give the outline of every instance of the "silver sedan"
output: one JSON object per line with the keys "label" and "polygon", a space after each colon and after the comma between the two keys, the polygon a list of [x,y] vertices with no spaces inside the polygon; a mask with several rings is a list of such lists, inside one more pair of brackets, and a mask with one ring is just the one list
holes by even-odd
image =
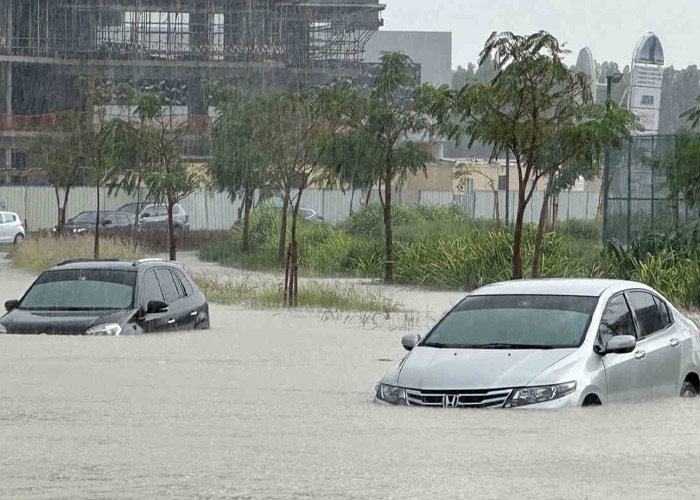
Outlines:
{"label": "silver sedan", "polygon": [[483,407],[548,409],[596,405],[666,396],[696,396],[700,391],[700,340],[698,327],[651,287],[638,283],[609,280],[532,280],[501,283],[476,290],[445,315],[423,339],[420,335],[404,335],[402,344],[409,353],[380,381],[375,390],[375,402],[387,404],[436,407]]}

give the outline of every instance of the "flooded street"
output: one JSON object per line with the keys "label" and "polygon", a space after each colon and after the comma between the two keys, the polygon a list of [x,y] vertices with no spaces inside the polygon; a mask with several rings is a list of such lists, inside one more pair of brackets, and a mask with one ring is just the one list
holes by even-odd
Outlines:
{"label": "flooded street", "polygon": [[[700,498],[697,474],[700,445],[700,400],[671,399],[641,404],[555,412],[439,410],[382,407],[371,404],[373,385],[403,353],[396,332],[350,326],[336,321],[320,322],[317,316],[212,307],[212,331],[119,338],[0,336],[0,499],[113,499],[171,498],[178,499],[413,498]],[[3,264],[0,270],[0,300],[19,297],[32,278]]]}

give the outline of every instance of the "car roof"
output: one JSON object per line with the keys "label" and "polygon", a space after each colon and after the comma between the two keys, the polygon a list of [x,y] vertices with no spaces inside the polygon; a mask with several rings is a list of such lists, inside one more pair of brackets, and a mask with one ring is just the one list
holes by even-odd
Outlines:
{"label": "car roof", "polygon": [[648,286],[635,282],[620,280],[598,279],[542,279],[538,280],[517,280],[489,285],[475,290],[471,295],[565,295],[595,297],[599,297],[607,291],[616,291],[636,288],[651,290]]}
{"label": "car roof", "polygon": [[175,262],[158,259],[145,259],[137,261],[99,260],[85,260],[75,259],[60,263],[48,270],[50,271],[63,270],[92,269],[103,270],[137,271],[156,267],[170,267],[182,270],[181,265]]}

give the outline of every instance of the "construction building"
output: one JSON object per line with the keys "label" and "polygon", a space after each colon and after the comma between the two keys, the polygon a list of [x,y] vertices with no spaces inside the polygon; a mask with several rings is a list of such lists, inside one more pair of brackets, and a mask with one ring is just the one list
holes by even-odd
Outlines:
{"label": "construction building", "polygon": [[368,69],[362,63],[366,43],[381,26],[384,6],[375,0],[0,0],[0,183],[24,183],[32,180],[31,165],[27,164],[27,148],[32,139],[52,131],[58,111],[81,107],[85,103],[79,82],[85,76],[100,80],[107,88],[125,81],[142,90],[158,90],[173,114],[187,115],[194,123],[203,123],[199,136],[194,131],[187,144],[187,156],[195,160],[207,157],[206,125],[211,115],[201,91],[203,79],[217,79],[255,90],[273,89],[300,90],[336,79],[357,78],[360,82]]}

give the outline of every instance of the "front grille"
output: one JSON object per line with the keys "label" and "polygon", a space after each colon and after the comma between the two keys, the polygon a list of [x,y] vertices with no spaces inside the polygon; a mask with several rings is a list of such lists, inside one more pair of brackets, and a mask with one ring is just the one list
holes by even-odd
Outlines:
{"label": "front grille", "polygon": [[471,390],[452,390],[448,391],[432,390],[420,390],[406,389],[407,405],[414,406],[440,407],[479,408],[499,408],[503,406],[511,394],[514,389]]}

